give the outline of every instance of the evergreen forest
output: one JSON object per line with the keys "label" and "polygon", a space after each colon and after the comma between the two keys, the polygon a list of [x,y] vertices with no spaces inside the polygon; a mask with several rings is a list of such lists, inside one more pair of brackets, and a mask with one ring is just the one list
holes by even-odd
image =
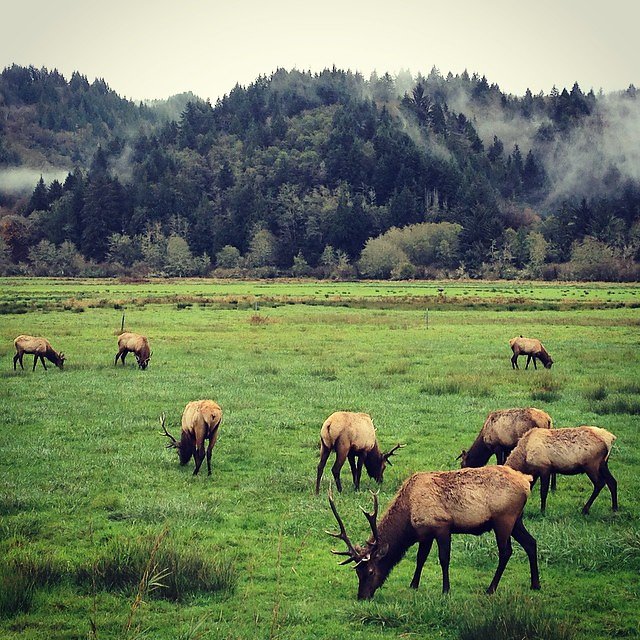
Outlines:
{"label": "evergreen forest", "polygon": [[91,82],[77,71],[68,80],[57,71],[12,65],[0,74],[0,274],[87,276],[177,276],[367,278],[517,278],[638,281],[640,272],[640,100],[633,85],[612,94],[586,92],[578,86],[519,96],[504,93],[484,76],[443,74],[435,67],[426,75],[407,72],[369,76],[333,68],[317,73],[280,69],[245,86],[238,85],[213,104],[190,93],[139,104],[117,95],[102,78]]}

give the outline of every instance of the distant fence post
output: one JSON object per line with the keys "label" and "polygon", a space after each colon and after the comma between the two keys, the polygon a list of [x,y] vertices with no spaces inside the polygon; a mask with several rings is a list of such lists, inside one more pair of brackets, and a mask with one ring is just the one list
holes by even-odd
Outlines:
{"label": "distant fence post", "polygon": [[427,307],[425,315],[425,321],[426,327],[428,330],[429,326],[429,311]]}

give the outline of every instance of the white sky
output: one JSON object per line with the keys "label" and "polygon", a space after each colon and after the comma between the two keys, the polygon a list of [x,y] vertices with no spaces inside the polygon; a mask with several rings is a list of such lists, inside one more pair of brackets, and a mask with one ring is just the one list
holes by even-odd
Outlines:
{"label": "white sky", "polygon": [[583,90],[624,90],[632,83],[640,89],[640,0],[374,0],[323,0],[316,2],[281,0],[0,0],[0,69],[13,63],[58,69],[68,80],[75,69],[90,78],[101,77],[119,94],[133,99],[162,98],[188,90],[213,102],[239,84],[248,85],[261,74],[269,75],[278,68],[318,71],[331,66],[360,72],[367,78],[372,71],[395,74],[401,70],[428,73],[434,65],[443,73],[478,72],[504,91],[522,96],[528,86],[534,93],[571,86],[577,80]]}

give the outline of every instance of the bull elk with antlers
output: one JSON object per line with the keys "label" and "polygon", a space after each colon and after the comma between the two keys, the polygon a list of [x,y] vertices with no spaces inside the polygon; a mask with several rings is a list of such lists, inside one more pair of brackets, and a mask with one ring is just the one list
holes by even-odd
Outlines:
{"label": "bull elk with antlers", "polygon": [[341,469],[348,458],[350,464],[355,490],[359,489],[362,467],[364,465],[370,477],[381,484],[386,464],[391,464],[390,458],[402,445],[398,444],[386,453],[382,453],[377,442],[374,425],[369,414],[340,411],[330,415],[321,427],[320,460],[317,469],[317,475],[315,491],[318,495],[323,471],[331,451],[336,451],[336,458],[332,470],[338,491],[342,491],[340,476]]}
{"label": "bull elk with antlers", "polygon": [[211,475],[211,462],[212,450],[217,440],[219,427],[222,419],[222,409],[217,403],[211,400],[200,400],[190,402],[186,405],[182,417],[181,437],[179,441],[167,431],[165,424],[165,417],[164,412],[160,418],[160,423],[163,430],[162,435],[168,437],[170,441],[166,447],[177,449],[181,465],[187,464],[193,455],[195,462],[195,467],[193,475],[197,475],[205,456],[204,440],[210,440],[206,451],[208,475]]}
{"label": "bull elk with antlers", "polygon": [[378,503],[377,494],[373,494],[374,508],[372,513],[364,512],[372,531],[370,538],[363,546],[354,546],[350,541],[329,489],[329,503],[340,528],[340,533],[327,533],[345,542],[348,550],[332,552],[347,557],[341,564],[354,563],[359,582],[358,599],[370,599],[413,544],[419,543],[415,572],[410,587],[418,589],[423,566],[429,554],[433,541],[437,541],[442,574],[442,589],[445,594],[450,590],[449,571],[451,536],[455,533],[469,533],[478,535],[491,530],[495,533],[499,555],[498,567],[486,593],[494,592],[512,553],[511,536],[523,547],[529,558],[532,589],[540,589],[537,559],[537,544],[522,522],[522,512],[530,492],[531,477],[503,465],[452,471],[413,474],[401,487],[379,523],[377,523]]}

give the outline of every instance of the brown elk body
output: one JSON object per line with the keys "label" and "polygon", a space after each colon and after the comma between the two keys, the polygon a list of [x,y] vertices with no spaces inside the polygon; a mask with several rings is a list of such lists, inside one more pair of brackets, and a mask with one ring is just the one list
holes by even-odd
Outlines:
{"label": "brown elk body", "polygon": [[118,336],[118,352],[115,357],[114,365],[116,365],[119,358],[124,366],[126,355],[131,352],[135,355],[139,368],[146,369],[149,363],[152,353],[150,350],[148,339],[144,336],[139,334],[128,332],[124,332]]}
{"label": "brown elk body", "polygon": [[355,546],[350,542],[330,493],[329,502],[340,527],[340,533],[330,534],[346,542],[347,551],[333,553],[348,556],[341,564],[354,562],[359,581],[358,599],[371,598],[406,552],[415,543],[419,543],[415,573],[410,586],[417,589],[424,564],[436,539],[442,572],[442,589],[445,594],[450,590],[449,571],[451,536],[456,533],[468,533],[477,535],[494,530],[499,553],[498,567],[486,592],[494,592],[512,553],[511,536],[524,548],[530,563],[531,589],[540,589],[537,561],[537,544],[522,522],[522,512],[530,492],[531,477],[503,465],[452,471],[413,474],[401,487],[377,525],[377,498],[374,494],[374,513],[365,513],[373,533],[364,546]]}
{"label": "brown elk body", "polygon": [[534,480],[540,477],[541,485],[541,510],[545,512],[550,473],[568,475],[586,473],[594,485],[594,491],[582,509],[582,514],[587,514],[591,506],[603,487],[607,485],[611,493],[613,510],[618,511],[617,483],[608,468],[608,458],[616,436],[601,428],[589,426],[548,430],[540,429],[532,429],[524,435],[506,460],[505,465],[533,476]]}
{"label": "brown elk body", "polygon": [[336,458],[332,470],[338,491],[342,491],[340,476],[341,469],[347,459],[350,465],[355,489],[359,489],[362,467],[366,468],[368,475],[379,483],[383,480],[384,471],[387,463],[391,464],[389,457],[403,445],[398,445],[386,453],[382,453],[378,444],[372,419],[368,414],[342,411],[332,413],[326,420],[321,427],[320,460],[318,465],[315,491],[318,495],[323,471],[331,451],[336,451]]}
{"label": "brown elk body", "polygon": [[16,371],[16,363],[19,361],[22,370],[23,368],[23,357],[25,353],[34,355],[34,359],[32,371],[34,372],[38,359],[40,360],[45,370],[47,369],[45,362],[45,358],[50,361],[59,368],[63,369],[65,357],[63,353],[58,353],[45,338],[26,335],[20,335],[14,341],[16,352],[13,358],[13,367]]}
{"label": "brown elk body", "polygon": [[189,402],[183,411],[181,437],[179,442],[166,430],[164,413],[161,418],[161,423],[164,433],[170,440],[167,448],[176,448],[178,453],[181,465],[187,464],[193,455],[195,463],[193,475],[197,475],[205,456],[204,440],[210,440],[206,451],[208,475],[211,475],[211,462],[212,450],[217,440],[219,428],[222,418],[222,409],[215,401],[205,399]]}
{"label": "brown elk body", "polygon": [[534,408],[512,408],[490,412],[480,432],[471,446],[468,450],[463,450],[460,456],[461,460],[461,467],[479,467],[485,465],[494,453],[498,464],[504,464],[507,457],[522,436],[532,428],[552,429],[553,425],[550,415],[544,411]]}
{"label": "brown elk body", "polygon": [[520,336],[510,340],[509,343],[513,353],[511,360],[513,369],[518,369],[517,359],[521,355],[527,355],[527,360],[525,369],[528,369],[529,363],[533,359],[534,368],[537,369],[536,362],[539,358],[545,368],[550,369],[553,363],[552,359],[540,340],[532,338],[526,338]]}

